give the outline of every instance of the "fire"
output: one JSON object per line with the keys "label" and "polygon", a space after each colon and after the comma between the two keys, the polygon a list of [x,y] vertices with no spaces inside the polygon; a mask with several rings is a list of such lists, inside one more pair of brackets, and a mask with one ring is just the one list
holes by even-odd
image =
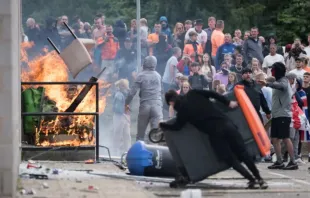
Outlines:
{"label": "fire", "polygon": [[[94,116],[58,116],[51,121],[41,120],[40,125],[36,130],[36,144],[42,146],[57,146],[68,145],[72,146],[87,145],[93,145],[95,140],[92,134],[94,127]],[[26,63],[26,68],[23,68],[21,76],[22,82],[65,82],[69,81],[69,75],[67,67],[59,55],[54,51],[38,56],[32,60],[28,61],[26,50],[32,47],[33,43],[24,42],[21,46],[21,61]],[[81,90],[84,85],[75,87],[71,85],[23,85],[23,91],[31,87],[33,88],[44,87],[44,96],[50,100],[55,102],[58,112],[64,112],[70,105]],[[78,106],[75,112],[95,112],[95,97],[96,95],[95,86],[93,86],[84,99]],[[57,134],[64,134],[74,137],[73,140],[59,141],[51,141],[49,140],[39,141],[41,135],[55,138]],[[104,95],[99,97],[99,113],[103,113],[106,105],[106,95]],[[108,88],[110,85],[99,80],[99,89]]]}

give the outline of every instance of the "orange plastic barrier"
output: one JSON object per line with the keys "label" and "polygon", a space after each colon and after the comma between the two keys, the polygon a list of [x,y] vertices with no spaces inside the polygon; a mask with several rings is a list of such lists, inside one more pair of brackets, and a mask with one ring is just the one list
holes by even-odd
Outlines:
{"label": "orange plastic barrier", "polygon": [[234,92],[237,100],[246,119],[252,133],[260,151],[263,157],[270,154],[271,143],[267,133],[255,109],[247,95],[244,90],[244,86],[240,85],[236,85],[234,89]]}

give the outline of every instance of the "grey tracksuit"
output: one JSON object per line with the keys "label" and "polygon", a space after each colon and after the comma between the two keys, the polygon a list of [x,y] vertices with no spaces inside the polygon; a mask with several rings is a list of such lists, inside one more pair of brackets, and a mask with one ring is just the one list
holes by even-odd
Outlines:
{"label": "grey tracksuit", "polygon": [[138,119],[137,140],[144,140],[145,132],[148,125],[150,123],[152,129],[158,127],[159,122],[161,122],[163,118],[162,105],[162,88],[161,77],[159,73],[155,71],[157,63],[157,59],[153,56],[147,56],[144,61],[143,66],[143,71],[137,75],[135,82],[126,100],[126,104],[129,104],[135,95],[139,88],[140,90],[139,94],[140,98],[140,103]]}

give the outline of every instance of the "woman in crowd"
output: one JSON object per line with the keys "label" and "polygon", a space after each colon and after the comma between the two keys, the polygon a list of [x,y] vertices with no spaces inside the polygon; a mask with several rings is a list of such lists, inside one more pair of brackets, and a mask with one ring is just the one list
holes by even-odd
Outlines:
{"label": "woman in crowd", "polygon": [[[260,73],[264,73],[261,68],[261,66],[259,60],[256,58],[252,58],[251,64],[250,67],[252,71],[253,76],[255,76],[255,75]],[[267,75],[266,76],[267,78]]]}
{"label": "woman in crowd", "polygon": [[[181,89],[176,92],[180,95],[184,95],[188,93],[191,89],[190,85],[188,81],[184,81],[182,84]],[[171,106],[169,106],[169,118],[170,118],[174,117],[175,113],[174,108]]]}
{"label": "woman in crowd", "polygon": [[182,49],[184,49],[184,41],[185,37],[184,30],[184,25],[182,23],[178,22],[175,26],[173,32],[173,45],[174,47],[178,47]]}
{"label": "woman in crowd", "polygon": [[189,76],[190,74],[190,69],[191,59],[189,55],[184,54],[182,58],[179,62],[177,66],[178,71],[184,75],[185,76]]}
{"label": "woman in crowd", "polygon": [[181,88],[178,92],[177,90],[178,94],[183,95],[187,94],[190,89],[191,91],[191,89],[190,85],[188,81],[184,81],[182,84]]}
{"label": "woman in crowd", "polygon": [[233,91],[233,89],[235,85],[237,82],[237,76],[235,72],[230,72],[228,76],[228,83],[226,87],[226,91],[229,92]]}
{"label": "woman in crowd", "polygon": [[211,65],[211,60],[209,54],[205,53],[203,56],[203,61],[202,61],[203,63],[201,68],[201,72],[205,77],[207,80],[209,84],[209,88],[211,91],[212,87],[212,84],[215,73],[216,75],[216,70],[214,66]]}

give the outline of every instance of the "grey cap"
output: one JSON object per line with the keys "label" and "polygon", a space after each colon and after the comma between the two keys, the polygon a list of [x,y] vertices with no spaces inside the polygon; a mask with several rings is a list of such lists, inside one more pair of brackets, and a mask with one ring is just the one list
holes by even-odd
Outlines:
{"label": "grey cap", "polygon": [[286,77],[289,79],[297,79],[297,75],[294,73],[290,72],[286,74]]}

